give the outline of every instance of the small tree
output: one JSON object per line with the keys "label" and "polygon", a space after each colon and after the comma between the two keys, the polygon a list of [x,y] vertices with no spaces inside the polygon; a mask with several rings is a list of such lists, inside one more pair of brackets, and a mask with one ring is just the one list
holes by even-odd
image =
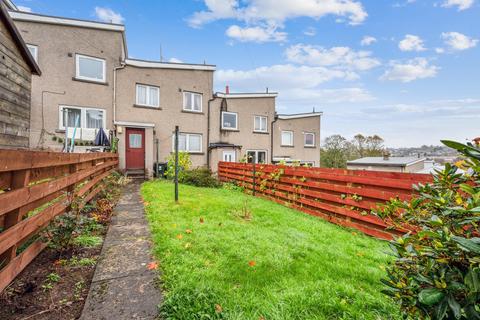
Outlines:
{"label": "small tree", "polygon": [[[444,170],[435,174],[433,184],[417,186],[419,194],[410,201],[391,200],[377,215],[401,226],[409,225],[416,230],[391,242],[391,248],[396,258],[387,268],[387,278],[383,280],[387,287],[384,292],[399,303],[403,311],[413,319],[480,319],[480,231],[479,227],[480,217],[480,150],[471,144],[465,145],[450,141],[441,141],[446,145],[456,149],[465,155],[465,160],[455,165],[446,165]],[[464,173],[459,172],[459,168],[463,169]]]}
{"label": "small tree", "polygon": [[[192,164],[191,162],[189,153],[185,152],[179,152],[179,162],[178,160],[179,170],[178,174],[179,176],[179,182],[183,179],[185,171],[189,170]],[[175,175],[175,155],[173,152],[167,159],[167,166],[166,177],[169,179],[174,179]]]}

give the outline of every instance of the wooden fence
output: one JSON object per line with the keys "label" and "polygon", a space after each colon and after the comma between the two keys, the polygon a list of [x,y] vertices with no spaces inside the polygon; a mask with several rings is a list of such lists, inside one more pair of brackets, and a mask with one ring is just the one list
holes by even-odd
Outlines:
{"label": "wooden fence", "polygon": [[[414,193],[412,186],[419,183],[427,183],[432,181],[432,176],[424,174],[399,173],[391,172],[361,171],[337,169],[296,167],[257,164],[255,177],[256,183],[256,194],[270,199],[284,205],[324,219],[336,224],[357,229],[369,235],[383,239],[391,239],[393,235],[397,235],[406,231],[393,228],[376,216],[372,215],[371,211],[392,198],[398,197],[403,200],[408,200]],[[226,182],[233,182],[253,191],[253,164],[220,162],[218,168],[218,175],[220,180]]]}
{"label": "wooden fence", "polygon": [[83,197],[83,205],[91,200],[102,188],[100,182],[118,166],[118,155],[111,153],[68,153],[46,152],[15,150],[0,150],[0,293],[47,245],[39,239],[32,241],[39,232],[45,227],[57,216],[67,211],[73,197]]}

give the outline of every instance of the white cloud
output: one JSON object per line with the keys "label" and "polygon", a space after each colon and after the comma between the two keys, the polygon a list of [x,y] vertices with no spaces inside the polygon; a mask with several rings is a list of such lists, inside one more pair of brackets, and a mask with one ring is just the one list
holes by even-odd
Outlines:
{"label": "white cloud", "polygon": [[380,65],[379,61],[371,56],[371,52],[367,51],[355,51],[348,47],[340,47],[324,48],[319,46],[315,46],[303,44],[297,44],[286,49],[285,54],[288,61],[300,64],[306,64],[314,66],[325,66],[334,67],[341,70],[348,70],[363,71],[371,69]]}
{"label": "white cloud", "polygon": [[439,67],[429,64],[428,60],[424,58],[416,58],[403,63],[396,61],[390,62],[390,68],[381,76],[380,80],[400,81],[405,83],[420,79],[435,77],[439,69]]}
{"label": "white cloud", "polygon": [[369,92],[362,88],[353,87],[328,89],[321,86],[329,81],[338,80],[349,80],[353,75],[348,71],[334,70],[319,66],[314,67],[308,66],[297,66],[289,64],[283,64],[279,65],[265,66],[249,70],[220,70],[215,73],[215,82],[221,87],[228,83],[233,92],[253,92],[262,91],[267,86],[271,92],[279,91],[279,104],[289,106],[310,108],[320,103],[359,102],[371,101],[375,99]]}
{"label": "white cloud", "polygon": [[301,17],[308,17],[318,19],[328,15],[333,15],[347,18],[350,24],[354,25],[362,23],[368,15],[360,2],[353,0],[299,0],[295,1],[287,0],[247,0],[243,1],[237,0],[204,0],[207,10],[194,13],[188,20],[189,24],[194,27],[198,27],[210,22],[221,19],[235,19],[249,23],[262,22],[274,22],[280,25],[286,20]]}
{"label": "white cloud", "polygon": [[259,43],[270,42],[282,42],[286,41],[287,33],[276,31],[276,26],[267,26],[263,27],[259,26],[251,27],[247,27],[243,28],[237,25],[231,25],[226,31],[227,36],[241,42],[255,42]]}
{"label": "white cloud", "polygon": [[174,57],[173,57],[169,59],[168,62],[173,63],[183,63],[183,61]]}
{"label": "white cloud", "polygon": [[445,49],[443,48],[435,48],[435,52],[439,54],[443,54],[445,51]]}
{"label": "white cloud", "polygon": [[316,34],[316,29],[312,27],[310,27],[306,29],[303,33],[308,36],[315,36]]}
{"label": "white cloud", "polygon": [[456,32],[445,32],[447,33],[442,33],[442,38],[443,38],[446,45],[452,50],[464,50],[469,49],[475,47],[478,43],[478,41],[480,40],[471,38],[463,34]]}
{"label": "white cloud", "polygon": [[29,7],[25,6],[17,5],[17,9],[20,11],[25,12],[32,12],[32,9]]}
{"label": "white cloud", "polygon": [[475,0],[447,0],[443,2],[442,7],[447,7],[445,8],[454,7],[458,7],[458,11],[460,11],[468,9],[473,5],[474,1]]}
{"label": "white cloud", "polygon": [[419,36],[407,34],[404,39],[400,41],[398,47],[403,51],[423,51],[427,49],[424,46],[423,41]]}
{"label": "white cloud", "polygon": [[111,23],[122,24],[125,20],[123,16],[119,13],[115,12],[111,9],[109,8],[99,7],[95,7],[95,15],[99,20],[104,22]]}
{"label": "white cloud", "polygon": [[377,40],[375,37],[371,36],[364,36],[361,41],[361,43],[360,41],[361,46],[368,46],[378,41]]}

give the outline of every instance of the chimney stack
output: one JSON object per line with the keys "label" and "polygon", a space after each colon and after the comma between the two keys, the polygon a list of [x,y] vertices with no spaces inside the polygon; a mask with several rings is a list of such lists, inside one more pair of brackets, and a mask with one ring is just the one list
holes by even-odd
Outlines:
{"label": "chimney stack", "polygon": [[227,84],[225,88],[225,93],[228,94],[230,93],[229,88],[229,87]]}

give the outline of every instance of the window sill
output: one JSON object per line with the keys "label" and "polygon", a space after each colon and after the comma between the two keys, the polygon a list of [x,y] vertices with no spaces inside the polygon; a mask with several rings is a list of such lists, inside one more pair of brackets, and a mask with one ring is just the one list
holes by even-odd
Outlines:
{"label": "window sill", "polygon": [[[187,153],[191,155],[205,155],[205,154],[204,152],[185,152]],[[172,150],[171,154],[175,154],[174,150],[173,152]],[[180,154],[180,152],[184,152],[186,151],[179,151]]]}
{"label": "window sill", "polygon": [[232,132],[238,132],[241,130],[235,129],[221,128],[221,131]]}
{"label": "window sill", "polygon": [[93,84],[95,84],[107,86],[109,85],[108,82],[97,81],[93,80],[81,79],[82,78],[73,77],[72,80],[80,82],[88,83]]}
{"label": "window sill", "polygon": [[200,111],[194,111],[182,109],[181,112],[186,113],[197,114],[204,115],[204,112]]}
{"label": "window sill", "polygon": [[269,132],[261,131],[253,131],[254,134],[260,134],[269,135]]}
{"label": "window sill", "polygon": [[294,145],[281,145],[281,147],[288,148],[294,148]]}
{"label": "window sill", "polygon": [[149,106],[145,105],[133,104],[133,107],[137,108],[141,108],[155,110],[162,110],[162,108],[161,107]]}
{"label": "window sill", "polygon": [[312,145],[308,146],[310,145],[305,145],[304,148],[309,148],[314,149],[317,147],[315,146],[310,146]]}

